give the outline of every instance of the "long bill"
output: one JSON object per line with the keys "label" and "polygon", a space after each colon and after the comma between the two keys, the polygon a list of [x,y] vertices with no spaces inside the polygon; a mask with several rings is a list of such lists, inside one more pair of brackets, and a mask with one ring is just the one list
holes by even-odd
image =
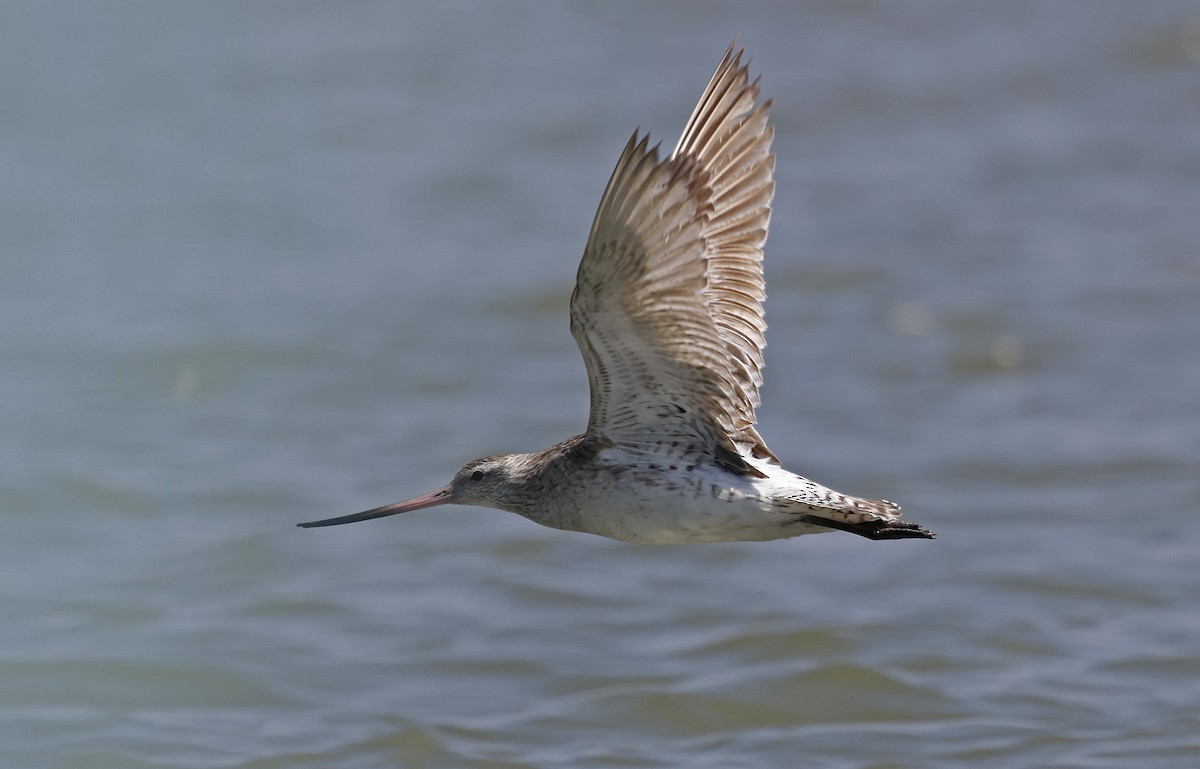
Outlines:
{"label": "long bill", "polygon": [[315,521],[296,524],[302,528],[325,527],[363,521],[426,508],[453,502],[453,493],[452,486],[448,485],[434,491],[408,500],[387,505],[359,513]]}

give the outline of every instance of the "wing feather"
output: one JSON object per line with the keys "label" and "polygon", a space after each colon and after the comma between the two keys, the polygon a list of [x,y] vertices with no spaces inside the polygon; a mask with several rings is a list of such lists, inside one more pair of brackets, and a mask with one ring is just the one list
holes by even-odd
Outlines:
{"label": "wing feather", "polygon": [[571,304],[571,327],[586,362],[592,391],[588,438],[647,452],[663,447],[703,451],[731,469],[752,474],[746,455],[775,459],[753,427],[762,379],[765,333],[762,261],[774,187],[768,102],[758,103],[759,89],[731,45],[693,112],[671,157],[665,160],[636,131],[624,149],[601,200],[579,270]]}

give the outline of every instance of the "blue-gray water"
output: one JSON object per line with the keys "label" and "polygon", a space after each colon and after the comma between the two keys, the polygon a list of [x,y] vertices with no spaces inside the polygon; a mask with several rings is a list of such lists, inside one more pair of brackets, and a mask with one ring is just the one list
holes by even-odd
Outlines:
{"label": "blue-gray water", "polygon": [[[0,765],[25,769],[224,767],[714,767],[1077,767],[1194,769],[1200,759],[1200,10],[1194,2],[665,4],[111,3],[5,4],[0,23]],[[738,32],[775,103],[779,186],[767,258],[769,343],[761,432],[790,467],[843,490],[895,499],[939,540],[875,543],[840,534],[761,544],[650,548],[544,529],[502,512],[451,507],[337,529],[301,531],[293,523],[367,508],[441,486],[463,461],[484,453],[542,448],[583,428],[587,398],[583,368],[566,325],[566,300],[595,204],[623,142],[639,124],[670,146],[728,41]]]}

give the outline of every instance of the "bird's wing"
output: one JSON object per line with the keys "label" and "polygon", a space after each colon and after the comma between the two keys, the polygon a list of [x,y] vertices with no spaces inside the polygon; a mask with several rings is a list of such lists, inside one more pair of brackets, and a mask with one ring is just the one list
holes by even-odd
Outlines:
{"label": "bird's wing", "polygon": [[626,146],[603,195],[578,272],[571,304],[571,327],[586,362],[592,401],[587,437],[645,452],[662,448],[701,450],[737,472],[756,473],[744,457],[774,458],[753,427],[762,379],[764,336],[762,259],[774,189],[768,102],[758,103],[759,90],[731,46],[704,92],[670,158],[660,162],[657,149],[635,133]]}

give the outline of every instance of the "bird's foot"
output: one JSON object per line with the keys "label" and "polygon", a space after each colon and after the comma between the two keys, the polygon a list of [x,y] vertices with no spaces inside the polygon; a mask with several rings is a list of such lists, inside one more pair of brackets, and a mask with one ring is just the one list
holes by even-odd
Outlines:
{"label": "bird's foot", "polygon": [[808,515],[805,522],[852,533],[873,540],[883,540],[917,538],[935,539],[937,535],[915,523],[897,519],[875,519],[856,522],[840,521]]}

